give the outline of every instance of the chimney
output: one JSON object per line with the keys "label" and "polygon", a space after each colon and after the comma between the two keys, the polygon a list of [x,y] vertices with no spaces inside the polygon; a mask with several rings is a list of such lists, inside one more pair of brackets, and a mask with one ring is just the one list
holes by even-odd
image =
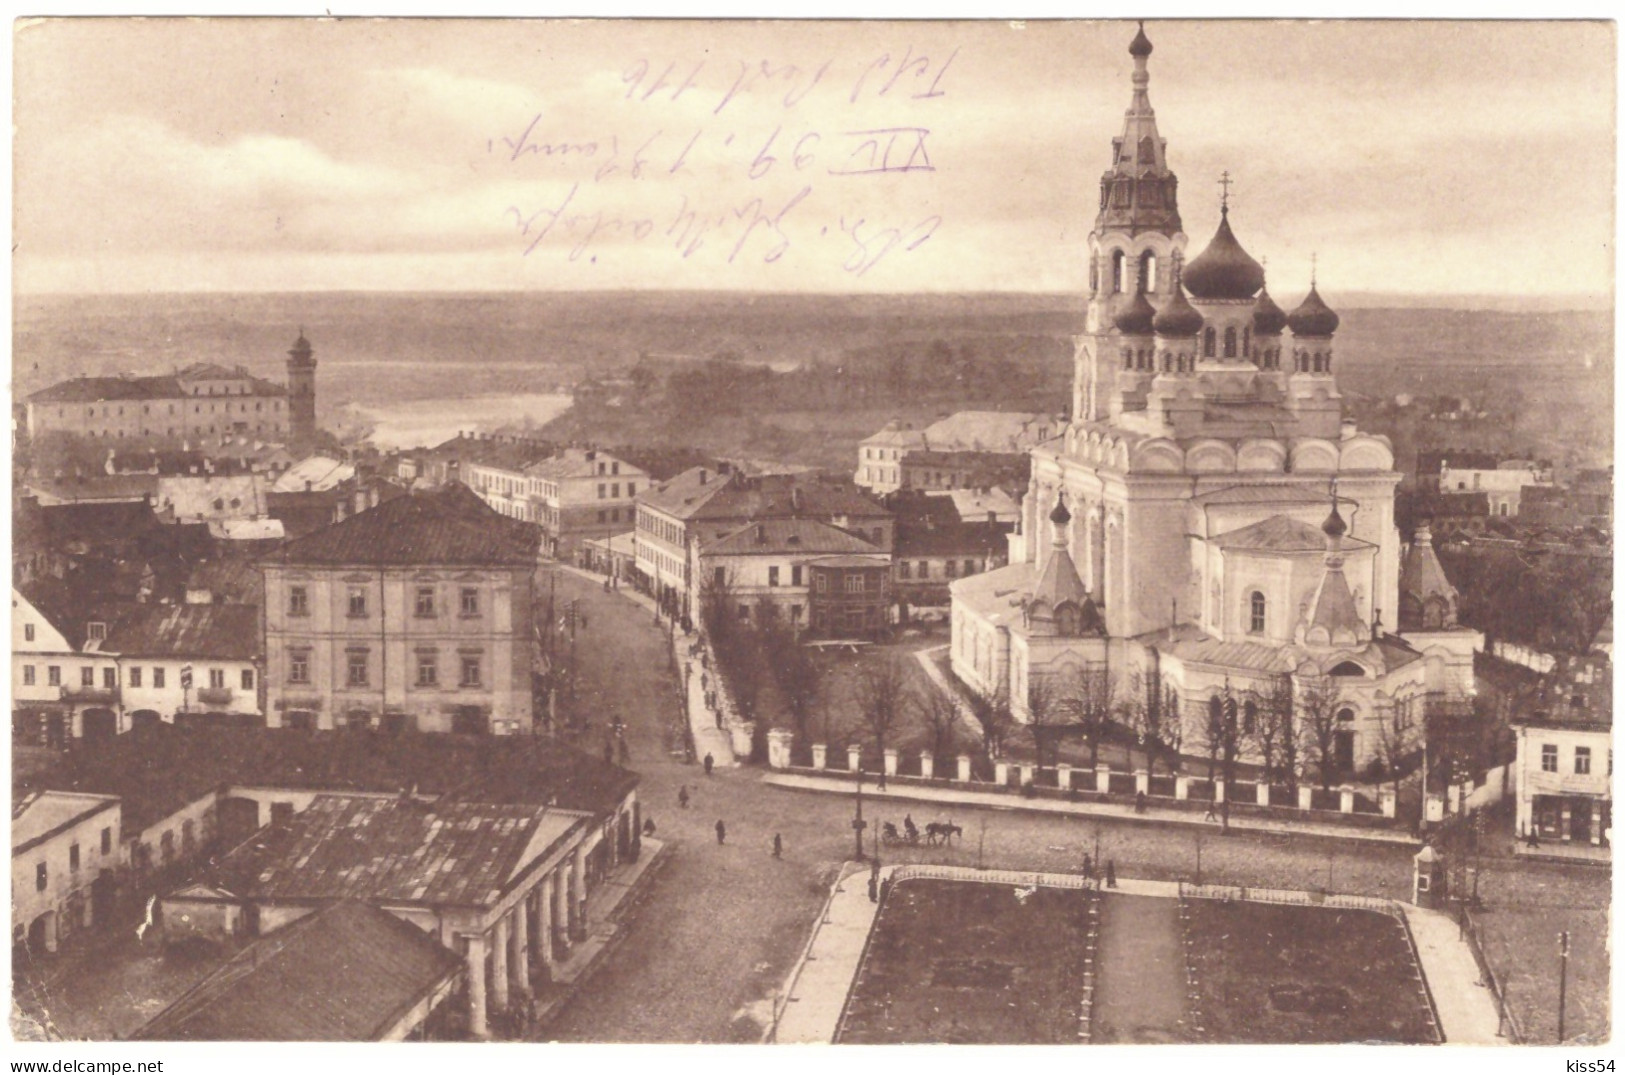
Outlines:
{"label": "chimney", "polygon": [[987,523],[991,526],[997,524],[997,513],[993,510],[989,510],[987,513]]}
{"label": "chimney", "polygon": [[708,484],[709,478],[709,471],[705,468],[700,468],[699,475],[699,482],[702,486]]}
{"label": "chimney", "polygon": [[355,491],[354,498],[354,512],[358,514],[366,510],[366,493],[364,489],[359,488]]}
{"label": "chimney", "polygon": [[374,485],[368,488],[368,502],[370,507],[376,507],[379,502],[379,492],[377,486]]}
{"label": "chimney", "polygon": [[304,483],[304,491],[308,493],[313,490],[313,482],[307,478]]}

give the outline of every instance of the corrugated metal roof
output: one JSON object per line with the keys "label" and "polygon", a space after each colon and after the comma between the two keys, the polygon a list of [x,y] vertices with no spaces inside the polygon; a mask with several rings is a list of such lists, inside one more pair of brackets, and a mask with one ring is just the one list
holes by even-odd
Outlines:
{"label": "corrugated metal roof", "polygon": [[167,1041],[376,1041],[408,1010],[458,973],[462,960],[424,931],[384,911],[353,901],[341,901],[289,924],[243,949],[134,1034],[134,1040]]}
{"label": "corrugated metal roof", "polygon": [[220,860],[219,874],[229,890],[260,900],[342,899],[435,905],[488,906],[499,899],[533,839],[547,846],[586,821],[586,814],[533,805],[441,800],[433,805],[406,798],[323,794],[281,827],[264,831]]}
{"label": "corrugated metal roof", "polygon": [[742,526],[720,539],[706,544],[701,548],[704,555],[732,555],[876,553],[880,551],[872,544],[836,527],[813,519],[795,518],[791,519],[770,519]]}
{"label": "corrugated metal roof", "polygon": [[259,656],[259,610],[255,604],[172,604],[138,604],[119,622],[111,627],[101,647],[102,652],[139,657],[206,660],[252,660]]}

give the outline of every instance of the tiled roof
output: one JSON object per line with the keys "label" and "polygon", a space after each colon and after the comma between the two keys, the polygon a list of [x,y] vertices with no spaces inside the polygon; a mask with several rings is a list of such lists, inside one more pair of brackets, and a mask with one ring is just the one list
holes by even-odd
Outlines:
{"label": "tiled roof", "polygon": [[[1213,542],[1223,549],[1291,553],[1324,553],[1327,548],[1327,537],[1320,527],[1283,515],[1276,515],[1256,523],[1217,536]],[[1343,548],[1370,548],[1368,543],[1344,536]]]}
{"label": "tiled roof", "polygon": [[121,797],[127,827],[133,834],[213,789],[230,784],[328,791],[396,792],[416,786],[420,794],[445,795],[470,801],[539,805],[551,802],[564,809],[607,815],[638,783],[636,774],[547,738],[443,735],[382,735],[351,731],[305,732],[288,729],[179,728],[169,724],[127,733],[99,745],[62,756],[53,767],[28,777],[14,770],[15,791],[41,788],[92,791]]}
{"label": "tiled roof", "polygon": [[244,604],[190,604],[172,605],[146,604],[138,606],[110,630],[100,650],[121,655],[155,658],[209,660],[252,660],[260,655],[259,611],[257,606]]}
{"label": "tiled roof", "polygon": [[376,1041],[407,1011],[457,973],[462,960],[421,929],[389,913],[356,901],[344,900],[326,907],[272,932],[236,954],[134,1034],[132,1039],[156,1041]]}
{"label": "tiled roof", "polygon": [[865,553],[876,553],[880,551],[872,544],[834,526],[807,518],[770,519],[740,527],[723,538],[704,544],[701,549],[702,555],[755,555]]}
{"label": "tiled roof", "polygon": [[545,806],[445,800],[431,804],[405,797],[323,794],[284,825],[264,831],[226,855],[211,873],[232,893],[261,900],[357,899],[374,902],[488,907],[501,897],[532,843],[543,849],[587,821],[587,815]]}
{"label": "tiled roof", "polygon": [[457,482],[438,489],[399,497],[283,545],[266,562],[305,565],[347,565],[404,566],[425,564],[515,566],[535,562],[540,538],[539,529],[504,516],[487,506],[471,489]]}
{"label": "tiled roof", "polygon": [[301,460],[282,474],[271,487],[271,493],[290,493],[327,490],[354,477],[355,469],[353,465],[319,455]]}
{"label": "tiled roof", "polygon": [[167,399],[180,397],[183,393],[177,380],[171,376],[130,378],[118,377],[84,377],[62,382],[36,392],[28,398],[30,403],[90,403],[107,401]]}
{"label": "tiled roof", "polygon": [[1295,665],[1289,653],[1284,649],[1251,642],[1226,642],[1208,635],[1192,625],[1179,625],[1171,631],[1161,630],[1140,636],[1140,640],[1163,652],[1187,662],[1276,674],[1294,671]]}

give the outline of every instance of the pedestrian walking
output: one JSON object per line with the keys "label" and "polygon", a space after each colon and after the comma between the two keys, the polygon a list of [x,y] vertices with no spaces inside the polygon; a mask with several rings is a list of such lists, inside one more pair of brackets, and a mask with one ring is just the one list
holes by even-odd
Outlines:
{"label": "pedestrian walking", "polygon": [[1216,822],[1219,820],[1216,811],[1215,804],[1210,800],[1204,817],[1204,821]]}
{"label": "pedestrian walking", "polygon": [[1143,814],[1146,812],[1146,794],[1142,791],[1136,791],[1135,800],[1135,814]]}
{"label": "pedestrian walking", "polygon": [[690,793],[685,785],[680,786],[678,794],[678,801],[681,809],[686,809],[689,804]]}
{"label": "pedestrian walking", "polygon": [[1111,888],[1117,888],[1117,883],[1115,873],[1115,869],[1114,860],[1108,859],[1105,868],[1105,873],[1106,887]]}
{"label": "pedestrian walking", "polygon": [[580,627],[583,632],[588,628],[588,616],[583,612],[580,617]]}
{"label": "pedestrian walking", "polygon": [[1082,872],[1086,880],[1092,880],[1094,876],[1094,867],[1092,857],[1086,853],[1083,858]]}
{"label": "pedestrian walking", "polygon": [[772,856],[776,859],[782,858],[782,839],[780,833],[775,833],[773,837],[772,846]]}
{"label": "pedestrian walking", "polygon": [[704,773],[709,778],[712,774],[715,763],[715,759],[709,751],[704,757],[703,762]]}
{"label": "pedestrian walking", "polygon": [[653,836],[656,830],[655,824],[651,817],[645,819],[642,829],[643,835],[648,836]]}
{"label": "pedestrian walking", "polygon": [[715,829],[718,846],[725,845],[726,828],[723,820],[718,819],[715,824]]}

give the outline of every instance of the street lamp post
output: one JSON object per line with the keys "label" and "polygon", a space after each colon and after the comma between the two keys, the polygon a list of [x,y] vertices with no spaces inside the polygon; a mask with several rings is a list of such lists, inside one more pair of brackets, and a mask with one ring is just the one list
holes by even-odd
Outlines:
{"label": "street lamp post", "polygon": [[1566,981],[1570,944],[1570,934],[1567,930],[1559,932],[1558,939],[1560,962],[1560,974],[1557,1019],[1558,1027],[1557,1031],[1558,1043],[1562,1044],[1566,1037],[1565,1030],[1566,1002]]}

